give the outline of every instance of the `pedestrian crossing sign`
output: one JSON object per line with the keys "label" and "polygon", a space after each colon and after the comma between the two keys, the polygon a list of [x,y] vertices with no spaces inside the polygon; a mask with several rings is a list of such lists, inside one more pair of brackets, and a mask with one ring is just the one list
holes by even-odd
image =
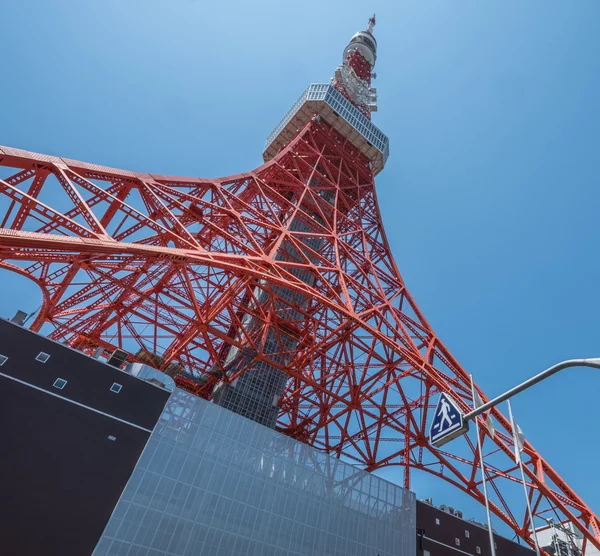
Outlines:
{"label": "pedestrian crossing sign", "polygon": [[468,431],[468,423],[463,420],[464,415],[455,401],[450,396],[445,393],[441,393],[436,408],[430,430],[430,441],[432,445],[438,447],[463,434]]}

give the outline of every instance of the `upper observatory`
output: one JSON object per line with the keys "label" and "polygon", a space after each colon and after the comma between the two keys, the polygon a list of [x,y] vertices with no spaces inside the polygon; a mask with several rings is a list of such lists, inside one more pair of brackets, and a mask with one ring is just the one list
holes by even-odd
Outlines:
{"label": "upper observatory", "polygon": [[371,80],[376,76],[373,72],[377,56],[377,43],[373,33],[376,16],[372,16],[365,30],[357,32],[350,40],[343,52],[342,63],[336,70],[330,84],[312,83],[308,87],[267,138],[263,155],[265,162],[272,159],[284,146],[288,144],[305,125],[316,116],[329,124],[369,159],[374,174],[379,173],[384,167],[389,154],[389,138],[370,121],[371,112],[377,111],[376,96],[376,89],[371,86]]}

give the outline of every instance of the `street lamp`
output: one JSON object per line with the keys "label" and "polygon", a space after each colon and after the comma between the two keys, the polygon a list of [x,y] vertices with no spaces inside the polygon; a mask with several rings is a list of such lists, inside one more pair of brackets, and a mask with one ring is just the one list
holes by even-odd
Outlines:
{"label": "street lamp", "polygon": [[[587,359],[572,359],[561,362],[547,369],[482,405],[465,414],[450,396],[442,392],[436,408],[431,426],[430,440],[432,445],[439,447],[464,434],[469,430],[469,422],[490,409],[562,370],[571,367],[590,367],[600,369],[600,358],[589,358]],[[475,399],[475,392],[473,388],[473,396]]]}
{"label": "street lamp", "polygon": [[493,399],[464,415],[463,420],[467,422],[494,407],[500,403],[529,388],[549,377],[564,369],[572,367],[585,367],[600,368],[600,358],[589,358],[587,359],[572,359],[561,362],[545,370]]}

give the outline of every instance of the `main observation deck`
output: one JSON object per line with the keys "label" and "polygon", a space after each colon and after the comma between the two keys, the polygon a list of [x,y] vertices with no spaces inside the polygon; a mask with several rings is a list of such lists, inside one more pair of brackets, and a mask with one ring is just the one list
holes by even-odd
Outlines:
{"label": "main observation deck", "polygon": [[362,152],[371,162],[374,175],[379,173],[384,167],[389,154],[389,138],[367,118],[350,102],[330,84],[313,83],[303,92],[301,96],[267,138],[263,155],[264,162],[272,159],[280,149],[290,142],[298,132],[314,115],[318,115]]}

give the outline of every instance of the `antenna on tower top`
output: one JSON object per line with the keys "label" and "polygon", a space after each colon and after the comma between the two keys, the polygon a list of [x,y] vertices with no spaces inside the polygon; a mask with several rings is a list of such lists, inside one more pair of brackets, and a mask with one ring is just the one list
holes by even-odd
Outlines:
{"label": "antenna on tower top", "polygon": [[366,30],[366,31],[371,34],[373,33],[373,27],[375,26],[376,22],[376,18],[375,13],[368,21],[368,26]]}
{"label": "antenna on tower top", "polygon": [[377,54],[377,42],[373,34],[373,29],[375,25],[375,14],[368,21],[367,29],[355,33],[344,50],[342,58],[342,64],[337,68],[332,82],[334,87],[341,92],[344,97],[357,107],[362,114],[370,119],[370,113],[376,110],[376,90],[370,87],[374,75],[372,71],[375,65]]}

